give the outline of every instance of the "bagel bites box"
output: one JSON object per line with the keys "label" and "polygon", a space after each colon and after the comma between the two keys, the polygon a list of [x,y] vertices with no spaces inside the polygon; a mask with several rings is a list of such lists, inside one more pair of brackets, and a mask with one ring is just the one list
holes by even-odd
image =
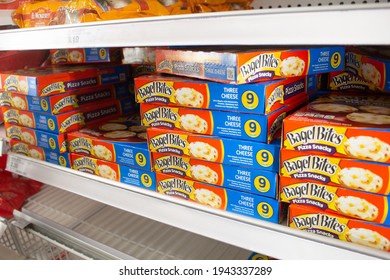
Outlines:
{"label": "bagel bites box", "polygon": [[305,181],[311,181],[333,186],[338,186],[377,194],[390,195],[390,165],[388,164],[352,159],[328,156],[315,154],[308,152],[301,152],[282,149],[281,151],[280,175],[284,177],[298,179]]}
{"label": "bagel bites box", "polygon": [[57,153],[63,153],[67,151],[67,143],[66,138],[67,138],[65,133],[61,134],[52,133],[45,131],[26,127],[22,127],[22,126],[5,123],[5,128],[6,136],[11,139],[19,140],[25,143],[32,145],[38,146],[47,150],[50,150]]}
{"label": "bagel bites box", "polygon": [[37,146],[28,144],[11,138],[10,142],[11,152],[22,154],[29,157],[55,164],[66,167],[71,167],[71,163],[70,154],[66,152],[60,154]]}
{"label": "bagel bites box", "polygon": [[158,106],[151,104],[147,104],[141,103],[141,112],[142,124],[146,126],[174,130],[179,130],[197,134],[218,136],[219,137],[234,138],[265,143],[271,143],[274,139],[279,138],[283,120],[291,108],[287,106],[281,108],[269,115],[259,115],[222,111],[195,109],[178,107],[162,106]]}
{"label": "bagel bites box", "polygon": [[51,64],[69,64],[90,63],[113,62],[119,62],[121,57],[120,48],[72,48],[68,49],[51,49],[50,54]]}
{"label": "bagel bites box", "polygon": [[38,96],[47,96],[88,88],[94,86],[118,83],[127,81],[129,76],[129,68],[125,65],[111,65],[89,66],[82,65],[78,66],[54,66],[22,69],[13,71],[0,71],[0,88],[5,91],[16,92],[27,95]]}
{"label": "bagel bites box", "polygon": [[323,212],[314,207],[302,206],[295,204],[291,204],[289,207],[288,222],[289,220],[289,227],[336,239],[370,247],[376,249],[390,252],[390,227],[375,223],[349,218],[334,214]]}
{"label": "bagel bites box", "polygon": [[362,94],[343,92],[323,94],[315,99],[306,106],[286,117],[283,123],[283,141],[282,145],[284,149],[309,152],[314,153],[378,162],[390,163],[390,96],[384,95]]}
{"label": "bagel bites box", "polygon": [[106,179],[122,183],[133,186],[140,187],[153,191],[157,190],[156,189],[156,182],[155,173],[153,172],[128,166],[86,156],[75,153],[70,153],[72,161],[71,167],[75,170],[99,176]]}
{"label": "bagel bites box", "polygon": [[344,64],[345,48],[340,46],[333,47],[284,49],[268,49],[264,48],[250,49],[233,49],[219,50],[207,48],[181,49],[157,48],[156,53],[156,62],[157,72],[199,78],[223,83],[242,84],[264,81],[274,80],[291,77],[303,76],[343,70]]}
{"label": "bagel bites box", "polygon": [[257,142],[211,136],[197,135],[180,131],[176,131],[153,128],[147,128],[149,151],[177,155],[184,155],[203,160],[231,165],[236,165],[256,169],[260,169],[273,172],[279,172],[280,141],[276,141],[270,144]]}
{"label": "bagel bites box", "polygon": [[205,109],[216,110],[222,110],[245,113],[258,114],[268,114],[286,105],[308,93],[317,89],[317,75],[312,75],[308,76],[287,78],[274,81],[239,85],[235,85],[212,82],[202,80],[172,76],[153,75],[145,76],[134,78],[136,101],[139,103],[143,103]]}
{"label": "bagel bites box", "polygon": [[390,68],[390,57],[387,55],[383,55],[380,51],[372,49],[372,50],[366,47],[360,48],[354,48],[350,47],[346,49],[345,58],[345,70],[351,73],[356,76],[360,77],[375,87],[381,90],[388,92],[390,91],[390,78],[389,74]]}
{"label": "bagel bites box", "polygon": [[146,127],[139,125],[140,121],[139,117],[131,116],[114,119],[91,126],[86,127],[77,131],[69,132],[67,135],[69,152],[76,153],[92,157],[142,169],[151,170],[151,165],[150,154],[148,150],[146,131]]}
{"label": "bagel bites box", "polygon": [[15,109],[7,107],[2,107],[5,123],[14,124],[55,133],[63,133],[77,130],[83,127],[87,124],[99,122],[120,116],[122,114],[134,110],[134,102],[130,99],[125,100],[115,100],[101,104],[82,108],[56,115],[52,115],[47,113],[39,113],[28,111]]}
{"label": "bagel bites box", "polygon": [[325,212],[334,213],[348,217],[377,223],[381,224],[390,225],[390,214],[388,208],[390,197],[341,187],[336,187],[316,182],[312,182],[289,178],[280,177],[280,200],[287,203],[313,207]]}
{"label": "bagel bites box", "polygon": [[157,185],[157,192],[166,195],[175,197],[210,207],[242,215],[275,223],[279,223],[283,219],[284,213],[282,204],[277,200],[262,196],[221,187],[219,187],[186,179],[176,177],[160,173],[156,173]]}
{"label": "bagel bites box", "polygon": [[10,92],[4,92],[0,93],[0,105],[7,106],[22,110],[54,114],[59,114],[95,104],[99,102],[109,102],[121,98],[134,98],[130,92],[130,83],[118,83],[120,84],[92,87],[87,89],[79,90],[69,93],[65,93],[49,96],[39,97],[35,96],[31,96]]}
{"label": "bagel bites box", "polygon": [[152,153],[153,170],[156,172],[175,176],[200,182],[256,194],[274,198],[278,198],[278,173],[261,170],[246,168],[238,166],[228,165],[201,160],[199,160],[185,156],[170,155],[157,153]]}

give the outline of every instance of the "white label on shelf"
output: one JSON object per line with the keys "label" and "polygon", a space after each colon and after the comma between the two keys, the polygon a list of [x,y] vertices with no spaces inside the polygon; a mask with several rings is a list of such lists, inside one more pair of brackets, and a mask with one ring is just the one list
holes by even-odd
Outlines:
{"label": "white label on shelf", "polygon": [[0,158],[5,152],[6,154],[5,147],[4,139],[0,139]]}
{"label": "white label on shelf", "polygon": [[22,160],[23,159],[12,157],[11,156],[7,162],[7,170],[14,173],[21,175],[25,175],[26,171],[27,162]]}

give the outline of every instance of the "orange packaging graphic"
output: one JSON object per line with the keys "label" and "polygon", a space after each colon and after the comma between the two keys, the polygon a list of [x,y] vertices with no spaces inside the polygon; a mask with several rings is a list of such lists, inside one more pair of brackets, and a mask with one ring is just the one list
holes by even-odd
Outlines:
{"label": "orange packaging graphic", "polygon": [[390,68],[390,56],[383,56],[377,51],[367,51],[367,49],[353,48],[347,48],[345,56],[345,70],[351,73],[356,76],[360,77],[369,83],[373,86],[383,91],[390,92],[390,78],[389,74]]}
{"label": "orange packaging graphic", "polygon": [[345,51],[344,47],[324,47],[322,48],[312,48],[306,49],[302,48],[292,49],[227,49],[225,50],[205,48],[193,49],[178,49],[158,48],[156,51],[156,58],[157,72],[199,78],[219,82],[237,84],[243,84],[264,81],[276,80],[281,78],[302,76],[325,73],[335,71],[339,71],[344,69],[344,57]]}
{"label": "orange packaging graphic", "polygon": [[0,71],[0,88],[5,91],[15,92],[27,95],[38,96],[46,96],[73,91],[94,86],[117,83],[126,81],[129,75],[127,66],[123,65],[115,65],[93,66],[80,65],[76,66],[72,65],[65,65],[60,67],[56,66],[22,69],[11,71]]}
{"label": "orange packaging graphic", "polygon": [[150,171],[145,170],[118,164],[113,162],[107,161],[73,153],[70,153],[72,161],[72,169],[98,176],[112,181],[121,182],[128,185],[145,188],[154,191],[156,190],[156,184],[155,173]]}
{"label": "orange packaging graphic", "polygon": [[364,220],[382,224],[390,225],[389,201],[390,197],[386,196],[339,187],[335,187],[319,183],[300,180],[296,179],[280,177],[280,200],[288,203],[314,207],[322,211],[333,213],[356,219]]}
{"label": "orange packaging graphic", "polygon": [[108,85],[92,87],[75,91],[71,93],[64,93],[48,96],[32,96],[11,92],[0,92],[0,106],[9,106],[18,109],[45,113],[56,114],[62,113],[74,110],[79,108],[93,105],[94,103],[103,102],[110,102],[117,98],[131,98],[130,87],[130,83],[120,83],[113,85]]}
{"label": "orange packaging graphic", "polygon": [[222,110],[245,113],[258,114],[269,114],[286,105],[317,89],[318,84],[316,75],[289,78],[267,82],[238,85],[225,84],[195,79],[172,76],[153,75],[145,76],[134,78],[136,98],[138,103],[144,103],[160,105],[169,105],[181,107],[197,108],[201,108],[213,110]]}
{"label": "orange packaging graphic", "polygon": [[278,223],[283,217],[282,205],[277,200],[249,193],[211,185],[190,180],[167,175],[160,173],[156,173],[157,183],[157,192],[167,195],[195,202],[210,207],[267,221],[275,223]]}
{"label": "orange packaging graphic", "polygon": [[50,58],[52,64],[69,64],[90,63],[113,62],[120,62],[120,49],[112,48],[113,49],[107,48],[73,48],[71,49],[54,49],[50,50]]}
{"label": "orange packaging graphic", "polygon": [[176,131],[153,128],[147,130],[149,149],[152,152],[156,152],[177,155],[183,155],[202,160],[246,167],[265,170],[275,172],[279,172],[279,159],[280,145],[279,141],[269,144],[251,141],[211,136],[197,135],[180,131]]}
{"label": "orange packaging graphic", "polygon": [[390,251],[390,227],[385,226],[375,223],[349,218],[334,214],[323,212],[319,212],[317,208],[300,206],[292,203],[289,207],[289,227],[313,233],[320,235],[345,241],[385,251]]}
{"label": "orange packaging graphic", "polygon": [[117,117],[122,114],[122,103],[116,100],[98,105],[72,111],[56,115],[52,115],[43,113],[38,113],[10,108],[6,107],[2,107],[5,122],[9,124],[13,124],[55,133],[63,133],[73,131],[81,128],[88,124],[105,120]]}
{"label": "orange packaging graphic", "polygon": [[277,198],[278,194],[278,174],[275,172],[269,172],[262,170],[251,169],[243,167],[223,164],[200,160],[184,156],[169,155],[158,153],[152,153],[152,162],[154,171],[165,174],[171,175],[182,178],[215,185],[265,196],[273,198]]}
{"label": "orange packaging graphic", "polygon": [[339,72],[331,72],[327,74],[323,74],[325,79],[325,87],[330,90],[335,91],[354,91],[365,92],[370,91],[374,92],[380,90],[369,82],[349,72],[345,71],[341,71]]}
{"label": "orange packaging graphic", "polygon": [[307,152],[300,152],[282,149],[281,153],[280,175],[285,177],[299,179],[303,181],[309,180],[332,186],[339,186],[357,190],[385,195],[389,195],[390,191],[390,164],[377,163],[366,161],[318,155]]}
{"label": "orange packaging graphic", "polygon": [[31,145],[38,146],[47,150],[53,151],[57,153],[62,153],[68,151],[67,147],[66,134],[57,134],[31,128],[19,126],[20,125],[13,125],[5,122],[5,131],[8,138],[18,140]]}
{"label": "orange packaging graphic", "polygon": [[309,152],[364,160],[378,162],[390,163],[390,96],[384,95],[374,95],[370,94],[366,95],[353,93],[340,92],[323,95],[311,102],[305,107],[286,117],[283,123],[283,141],[282,145],[284,149]]}
{"label": "orange packaging graphic", "polygon": [[151,170],[150,154],[148,150],[148,146],[146,140],[146,127],[139,125],[140,118],[134,115],[130,115],[114,119],[91,126],[86,127],[77,131],[69,132],[67,135],[69,152],[76,153],[122,164],[148,170]]}
{"label": "orange packaging graphic", "polygon": [[44,149],[40,147],[33,145],[28,144],[14,139],[10,140],[11,151],[15,153],[22,154],[29,157],[39,160],[45,161],[66,167],[70,167],[70,154],[66,152],[60,154],[50,150]]}

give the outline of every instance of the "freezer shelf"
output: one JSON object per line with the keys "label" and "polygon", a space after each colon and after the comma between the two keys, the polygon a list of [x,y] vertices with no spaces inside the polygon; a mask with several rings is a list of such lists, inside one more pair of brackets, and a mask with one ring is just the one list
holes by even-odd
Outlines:
{"label": "freezer shelf", "polygon": [[[16,220],[25,219],[34,225],[39,221],[38,228],[42,229],[47,225],[53,230],[57,229],[62,232],[67,231],[70,235],[81,236],[84,242],[90,241],[99,249],[111,251],[113,258],[123,259],[140,259],[144,260],[151,259],[155,260],[180,259],[199,259],[203,260],[212,259],[246,259],[251,255],[250,251],[201,236],[123,211],[114,207],[108,206],[66,191],[52,187],[46,187],[36,195],[30,198],[22,210],[22,214],[16,214]],[[51,232],[45,232],[50,236]],[[73,244],[67,244],[73,248]],[[122,252],[120,254],[114,252]],[[94,255],[86,253],[86,255]]]}
{"label": "freezer shelf", "polygon": [[[42,27],[0,31],[1,44],[0,50],[54,49],[59,48],[110,47],[137,46],[182,46],[205,45],[286,45],[363,44],[390,45],[390,37],[386,28],[390,23],[390,2],[377,0],[365,1],[323,2],[319,1],[267,1],[263,3],[259,0],[253,3],[254,10],[153,17],[88,23],[58,26]],[[347,22],[353,24],[353,28],[344,28]],[[283,8],[268,8],[270,6]]]}
{"label": "freezer shelf", "polygon": [[136,187],[112,181],[95,176],[12,153],[8,153],[7,170],[15,173],[88,198],[155,221],[159,222],[251,251],[258,252],[280,259],[390,259],[390,253],[297,230],[279,224],[275,224],[215,209],[190,202],[163,195]]}

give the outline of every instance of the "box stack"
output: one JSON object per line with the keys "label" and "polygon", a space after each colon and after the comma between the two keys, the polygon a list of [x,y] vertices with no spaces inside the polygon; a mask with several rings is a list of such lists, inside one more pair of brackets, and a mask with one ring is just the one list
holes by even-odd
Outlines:
{"label": "box stack", "polygon": [[[388,209],[390,190],[390,96],[382,93],[388,90],[389,79],[384,69],[390,65],[384,61],[361,55],[353,57],[347,51],[346,68],[349,72],[353,63],[356,71],[351,74],[357,76],[373,89],[381,89],[375,93],[371,91],[359,92],[335,92],[319,95],[305,107],[284,119],[283,128],[283,141],[281,153],[281,173],[280,184],[281,200],[290,203],[289,225],[295,228],[383,250],[390,251],[390,219]],[[372,74],[363,74],[369,68]]]}
{"label": "box stack", "polygon": [[66,137],[68,132],[77,130],[88,124],[99,122],[116,117],[127,112],[131,112],[137,107],[130,95],[129,90],[127,65],[107,65],[101,66],[50,66],[38,68],[31,68],[12,71],[2,71],[0,75],[1,87],[2,92],[0,97],[7,135],[11,140],[11,151],[64,166],[70,167],[70,158],[67,152]]}
{"label": "box stack", "polygon": [[68,133],[68,144],[71,155],[73,169],[99,176],[106,179],[115,181],[134,186],[140,187],[154,191],[156,190],[156,184],[155,173],[151,172],[151,162],[146,139],[146,127],[140,125],[140,119],[138,114],[109,120],[95,125],[86,127],[80,130]]}
{"label": "box stack", "polygon": [[[152,155],[152,165],[156,174],[158,192],[192,201],[238,214],[278,223],[283,216],[282,204],[278,200],[278,173],[279,169],[280,131],[282,121],[285,116],[307,101],[308,93],[316,90],[317,82],[316,74],[342,69],[344,48],[329,48],[306,50],[270,50],[213,52],[208,50],[161,49],[156,49],[156,65],[159,75],[142,76],[135,78],[135,90],[137,102],[141,103],[141,112],[142,124],[149,127],[147,131],[149,148]],[[330,60],[340,60],[337,66],[331,67]]]}

